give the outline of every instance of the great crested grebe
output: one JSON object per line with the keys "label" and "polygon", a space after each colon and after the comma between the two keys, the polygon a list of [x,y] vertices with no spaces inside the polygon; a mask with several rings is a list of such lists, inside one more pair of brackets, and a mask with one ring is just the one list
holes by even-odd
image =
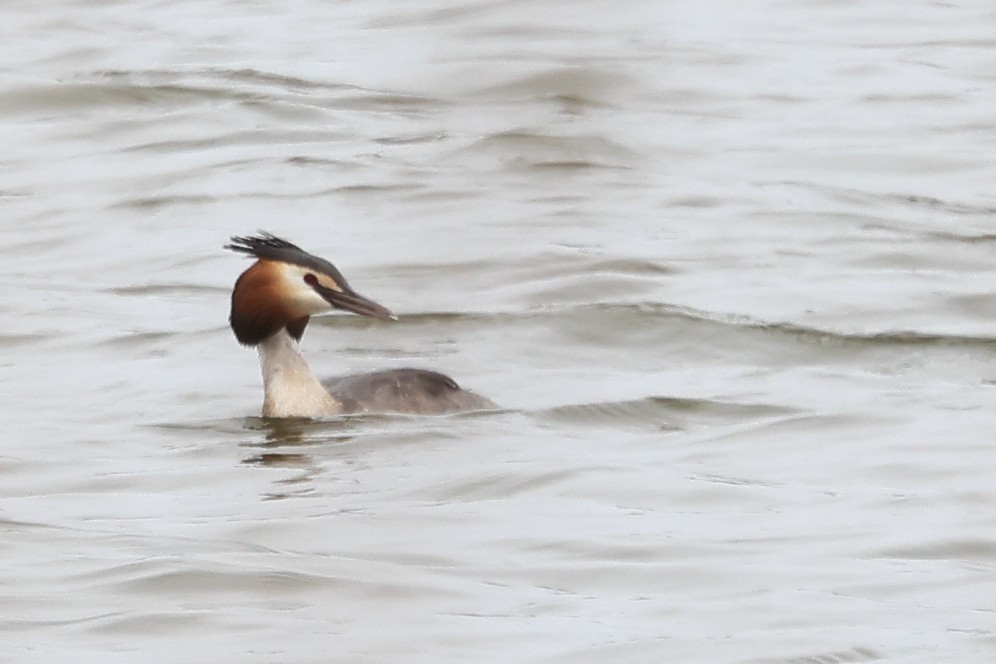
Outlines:
{"label": "great crested grebe", "polygon": [[429,370],[405,368],[350,375],[319,381],[310,369],[300,351],[299,342],[312,315],[329,312],[337,308],[382,320],[398,320],[388,309],[356,293],[333,265],[272,234],[262,232],[253,237],[233,237],[225,248],[256,258],[256,262],[239,276],[232,291],[230,324],[238,341],[244,345],[258,348],[264,387],[263,417],[316,417],[346,413],[392,413],[435,414],[496,408],[495,404],[486,398],[461,388],[449,376]]}

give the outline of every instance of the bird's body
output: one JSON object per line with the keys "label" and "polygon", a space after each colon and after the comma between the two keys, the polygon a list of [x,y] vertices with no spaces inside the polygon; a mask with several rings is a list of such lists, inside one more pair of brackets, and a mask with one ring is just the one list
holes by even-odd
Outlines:
{"label": "bird's body", "polygon": [[350,412],[399,412],[417,414],[446,413],[495,408],[494,404],[480,395],[463,389],[450,377],[435,371],[412,368],[400,368],[361,374],[348,375],[325,380],[323,385],[333,397],[339,399]]}
{"label": "bird's body", "polygon": [[300,350],[299,342],[311,316],[338,308],[384,320],[395,320],[395,316],[382,306],[355,293],[332,264],[305,252],[295,245],[268,234],[252,237],[234,237],[228,248],[257,258],[256,262],[239,277],[233,290],[230,324],[240,344],[258,347],[264,390],[263,417],[319,417],[345,413],[391,413],[436,414],[495,408],[495,404],[486,398],[461,388],[447,375],[423,369],[404,368],[338,377],[320,381],[312,372]]}

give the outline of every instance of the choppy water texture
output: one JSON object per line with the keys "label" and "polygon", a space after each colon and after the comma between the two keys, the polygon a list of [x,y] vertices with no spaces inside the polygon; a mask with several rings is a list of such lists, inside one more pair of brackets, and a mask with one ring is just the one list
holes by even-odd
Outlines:
{"label": "choppy water texture", "polygon": [[[648,1],[206,2],[77,2],[8,2],[0,48],[0,309],[0,375],[5,433],[0,451],[0,660],[7,662],[680,662],[767,664],[992,662],[996,656],[996,195],[996,11],[992,3]],[[320,422],[272,422],[257,418],[261,395],[256,358],[236,344],[226,325],[228,289],[246,262],[220,248],[229,236],[259,229],[276,232],[337,263],[354,287],[402,315],[395,325],[342,316],[315,321],[304,349],[320,374],[403,365],[440,368],[504,406],[498,413],[440,418],[358,417]]]}

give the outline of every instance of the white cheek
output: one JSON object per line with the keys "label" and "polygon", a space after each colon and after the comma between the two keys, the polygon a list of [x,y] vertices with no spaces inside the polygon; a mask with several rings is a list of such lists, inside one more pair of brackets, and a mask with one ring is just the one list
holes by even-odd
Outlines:
{"label": "white cheek", "polygon": [[316,293],[308,286],[302,282],[302,288],[296,295],[293,301],[294,308],[307,315],[313,315],[330,311],[334,308]]}
{"label": "white cheek", "polygon": [[281,265],[283,286],[282,290],[291,308],[300,315],[314,315],[330,311],[334,308],[303,281],[308,272],[304,269],[294,265]]}

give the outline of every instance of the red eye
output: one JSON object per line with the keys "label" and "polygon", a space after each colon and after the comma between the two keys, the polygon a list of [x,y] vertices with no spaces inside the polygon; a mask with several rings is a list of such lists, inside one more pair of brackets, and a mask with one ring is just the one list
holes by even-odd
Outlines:
{"label": "red eye", "polygon": [[310,273],[304,275],[303,279],[306,284],[312,287],[317,287],[318,281],[315,275]]}

